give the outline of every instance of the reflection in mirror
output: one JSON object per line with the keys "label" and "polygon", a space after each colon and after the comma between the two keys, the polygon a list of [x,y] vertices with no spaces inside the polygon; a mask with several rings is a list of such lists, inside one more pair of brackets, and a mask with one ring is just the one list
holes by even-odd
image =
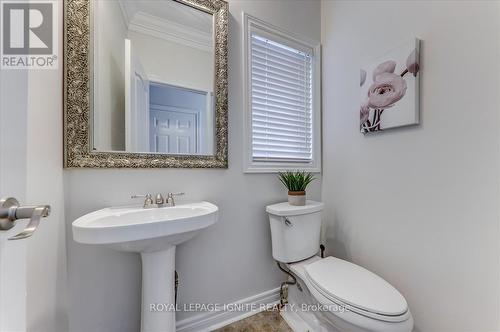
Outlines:
{"label": "reflection in mirror", "polygon": [[94,0],[93,83],[92,144],[95,151],[148,152],[179,155],[214,155],[215,130],[214,93],[214,40],[212,15],[173,0]]}

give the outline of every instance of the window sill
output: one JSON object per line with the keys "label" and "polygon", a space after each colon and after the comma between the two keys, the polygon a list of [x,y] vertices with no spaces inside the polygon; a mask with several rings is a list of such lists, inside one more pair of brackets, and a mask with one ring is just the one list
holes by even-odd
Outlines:
{"label": "window sill", "polygon": [[274,164],[270,165],[262,164],[253,164],[245,166],[244,173],[276,173],[286,171],[303,171],[313,173],[321,173],[321,167],[316,166],[312,165],[296,164]]}

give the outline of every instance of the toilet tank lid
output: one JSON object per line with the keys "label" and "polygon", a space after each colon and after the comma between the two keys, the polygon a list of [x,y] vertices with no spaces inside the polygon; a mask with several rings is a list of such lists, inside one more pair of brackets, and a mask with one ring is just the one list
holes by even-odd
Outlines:
{"label": "toilet tank lid", "polygon": [[302,206],[297,206],[291,205],[287,202],[279,203],[267,206],[265,211],[270,214],[278,216],[290,216],[307,214],[321,211],[324,205],[323,203],[310,200],[306,200],[306,205]]}

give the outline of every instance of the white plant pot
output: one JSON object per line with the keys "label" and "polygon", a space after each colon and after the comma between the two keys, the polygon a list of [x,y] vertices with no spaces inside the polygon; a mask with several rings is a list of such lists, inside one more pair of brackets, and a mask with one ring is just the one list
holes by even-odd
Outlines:
{"label": "white plant pot", "polygon": [[306,203],[306,195],[305,191],[297,192],[289,191],[288,194],[288,201],[290,205],[300,206],[304,206]]}

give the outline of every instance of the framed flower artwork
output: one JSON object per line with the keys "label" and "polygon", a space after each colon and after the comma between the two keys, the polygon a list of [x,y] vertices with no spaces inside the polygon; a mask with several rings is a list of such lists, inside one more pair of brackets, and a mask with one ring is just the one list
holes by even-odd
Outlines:
{"label": "framed flower artwork", "polygon": [[360,107],[360,129],[363,134],[377,132],[393,128],[419,124],[419,93],[420,65],[420,39],[414,39],[397,48],[388,52],[383,56],[361,68],[360,75],[361,98]]}

